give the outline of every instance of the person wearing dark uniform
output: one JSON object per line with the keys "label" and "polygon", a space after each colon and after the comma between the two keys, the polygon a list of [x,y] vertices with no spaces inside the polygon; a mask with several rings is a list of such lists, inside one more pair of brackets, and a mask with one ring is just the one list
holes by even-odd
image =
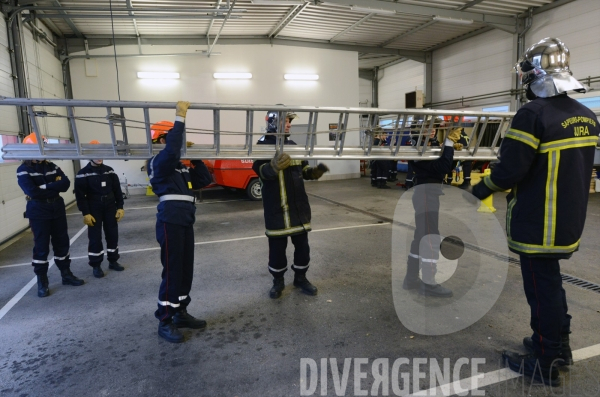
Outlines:
{"label": "person wearing dark uniform", "polygon": [[[103,160],[92,160],[77,173],[75,181],[75,192],[78,209],[82,212],[84,224],[88,225],[88,254],[89,264],[93,270],[93,275],[98,278],[102,278],[104,273],[100,266],[104,258],[104,250],[102,242],[102,231],[103,229],[106,241],[106,252],[110,270],[121,271],[125,269],[117,262],[120,257],[118,251],[118,223],[124,215],[123,205],[124,205],[123,195],[118,177],[114,172],[113,168],[103,164]],[[93,141],[89,143],[95,144],[99,141]]]}
{"label": "person wearing dark uniform", "polygon": [[[310,249],[308,239],[308,233],[311,229],[311,210],[304,185],[304,180],[316,180],[329,170],[326,165],[321,163],[316,167],[310,167],[307,161],[293,160],[285,153],[277,153],[272,160],[258,160],[253,163],[253,169],[261,179],[265,223],[269,246],[268,270],[273,277],[273,286],[269,293],[271,298],[276,299],[280,297],[285,286],[284,277],[287,267],[286,249],[289,236],[295,248],[292,269],[295,275],[293,285],[309,295],[317,295],[318,288],[307,280],[306,275],[309,267],[310,255]],[[257,144],[270,145],[275,145],[278,121],[278,111],[269,111],[266,116],[267,126],[267,134],[259,140]],[[286,113],[284,145],[294,145],[297,144],[288,137],[291,126],[291,121],[298,116],[294,113]]]}
{"label": "person wearing dark uniform", "polygon": [[154,316],[159,320],[158,335],[170,342],[179,343],[184,341],[184,337],[179,328],[205,329],[206,321],[194,317],[186,311],[191,299],[189,294],[192,286],[194,262],[194,229],[196,207],[193,190],[202,188],[210,183],[211,177],[202,160],[191,160],[192,168],[185,167],[180,160],[185,119],[190,103],[179,101],[176,108],[176,120],[172,129],[153,136],[153,143],[166,144],[164,149],[147,161],[146,169],[149,176],[153,191],[159,198],[156,228],[156,236],[161,248],[162,280],[159,290],[158,307]]}
{"label": "person wearing dark uniform", "polygon": [[[54,260],[61,273],[63,285],[79,286],[84,284],[84,281],[74,276],[70,269],[70,245],[64,200],[59,193],[67,191],[70,186],[70,181],[60,168],[51,162],[39,160],[26,160],[17,169],[18,184],[26,195],[27,202],[25,215],[28,219],[34,238],[34,243],[32,264],[37,277],[38,293],[39,298],[49,296],[49,282],[47,274],[49,266],[48,258],[51,241],[54,254]],[[36,134],[31,134],[24,139],[23,144],[37,144]]]}
{"label": "person wearing dark uniform", "polygon": [[569,335],[571,317],[568,313],[567,301],[561,278],[559,260],[569,258],[578,249],[585,222],[594,154],[600,130],[597,118],[591,110],[566,95],[569,90],[585,92],[585,87],[573,77],[569,67],[569,51],[563,42],[555,38],[546,38],[530,47],[517,67],[521,83],[525,86],[529,102],[518,110],[503,140],[500,151],[500,162],[496,164],[491,173],[473,188],[473,195],[482,200],[494,192],[509,189],[506,228],[509,249],[520,255],[521,270],[526,298],[531,309],[530,324],[533,334],[522,341],[531,354],[523,355],[505,350],[503,357],[511,369],[553,386],[560,385],[560,379],[556,365],[568,365],[572,363]]}
{"label": "person wearing dark uniform", "polygon": [[[427,235],[439,236],[438,224],[439,218],[439,197],[442,193],[442,183],[451,166],[455,149],[460,150],[462,145],[457,143],[460,137],[460,129],[455,129],[449,132],[439,158],[434,160],[409,161],[414,173],[414,180],[415,188],[412,200],[415,213],[415,229],[414,236],[407,261],[407,273],[403,282],[403,288],[407,290],[418,289],[421,294],[436,297],[451,297],[453,291],[435,282],[435,277],[437,270],[437,262],[439,258],[439,250],[432,249],[425,252],[420,248],[421,240]],[[434,138],[442,120],[436,120],[431,131],[430,139]],[[440,241],[434,241],[429,245],[439,247]],[[418,277],[421,269],[422,279]]]}
{"label": "person wearing dark uniform", "polygon": [[[375,187],[382,189],[390,189],[386,182],[389,176],[390,168],[390,160],[373,160],[372,163],[373,163],[374,175],[372,172],[372,183],[375,179]],[[386,135],[382,127],[377,126],[373,130],[374,138],[373,142],[373,146],[389,146],[389,144],[386,140]]]}
{"label": "person wearing dark uniform", "polygon": [[[462,168],[463,178],[463,182],[458,187],[462,189],[467,189],[471,184],[471,173],[473,164],[473,160],[468,160],[464,161],[463,160],[459,161],[453,161],[450,172],[447,175],[446,180],[446,184],[451,185],[453,176],[453,171],[460,165]],[[469,144],[469,136],[465,133],[463,128],[461,128],[461,135],[458,143],[460,143],[464,148],[468,148]]]}

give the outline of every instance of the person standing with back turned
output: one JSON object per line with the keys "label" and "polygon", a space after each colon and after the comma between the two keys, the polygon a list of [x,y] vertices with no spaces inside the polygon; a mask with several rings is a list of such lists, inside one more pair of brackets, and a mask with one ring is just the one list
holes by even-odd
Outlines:
{"label": "person standing with back turned", "polygon": [[158,306],[154,316],[159,320],[158,335],[172,343],[184,342],[184,337],[178,328],[205,329],[206,321],[194,317],[186,311],[191,299],[189,295],[192,286],[194,261],[194,233],[195,213],[196,209],[193,189],[198,189],[208,185],[212,181],[209,172],[202,160],[191,160],[192,168],[188,168],[182,164],[180,160],[186,116],[190,102],[179,101],[176,107],[176,120],[172,129],[156,136],[152,143],[166,144],[164,149],[147,161],[146,167],[154,193],[160,198],[157,208],[156,237],[161,247],[162,277],[158,299]]}
{"label": "person standing with back turned", "polygon": [[569,258],[578,249],[585,222],[591,176],[595,149],[600,131],[597,118],[592,111],[567,95],[567,91],[586,92],[585,87],[573,77],[569,67],[569,49],[557,38],[545,38],[528,49],[516,68],[530,102],[519,109],[501,145],[500,160],[489,175],[473,188],[473,195],[482,200],[496,191],[512,189],[507,198],[508,203],[506,229],[509,249],[520,255],[521,270],[526,298],[531,309],[530,324],[533,334],[522,341],[530,353],[526,355],[505,351],[502,356],[511,369],[553,386],[560,385],[560,380],[557,365],[569,365],[573,362],[569,338],[571,317],[568,313],[565,291],[562,285],[559,260]]}

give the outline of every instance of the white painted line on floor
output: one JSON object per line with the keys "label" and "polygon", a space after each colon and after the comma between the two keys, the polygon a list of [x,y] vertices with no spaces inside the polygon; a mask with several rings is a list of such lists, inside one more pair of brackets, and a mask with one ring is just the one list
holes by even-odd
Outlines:
{"label": "white painted line on floor", "polygon": [[[244,199],[238,199],[236,200],[228,200],[210,201],[206,201],[198,202],[197,205],[205,204],[222,203],[231,202],[244,201],[248,201]],[[133,210],[150,209],[156,209],[156,205],[152,206],[138,207],[129,208],[127,207],[123,208],[127,211]],[[79,212],[75,213],[67,214],[67,216],[69,216],[78,215],[83,216]]]}
{"label": "white painted line on floor", "polygon": [[[25,286],[6,304],[0,310],[0,320],[11,310],[13,306],[17,304],[21,299],[37,282],[37,277],[35,277]],[[84,226],[70,241],[70,246],[75,241],[76,241],[79,236],[86,230],[87,230],[87,226]],[[49,260],[49,269],[55,264],[54,259]]]}
{"label": "white painted line on floor", "polygon": [[[329,231],[360,228],[369,227],[390,225],[390,223],[379,223],[375,224],[371,224],[350,226],[322,229],[314,230],[310,233]],[[196,242],[195,245],[202,245],[219,243],[228,242],[248,240],[255,239],[266,238],[266,235],[255,236],[238,238],[219,240],[208,241],[200,242]],[[119,251],[119,254],[142,252],[155,250],[159,250],[161,247],[153,247],[149,248]],[[31,261],[27,263],[24,263],[0,266],[0,269],[5,268],[24,266],[31,265]],[[82,256],[78,257],[73,257],[70,259],[74,260],[87,258],[87,256]]]}
{"label": "white painted line on floor", "polygon": [[[467,392],[509,380],[521,377],[522,375],[507,368],[504,368],[499,370],[493,371],[457,381],[426,390],[423,390],[410,395],[413,396],[451,396],[459,394],[466,395]],[[600,344],[596,344],[591,346],[573,351],[573,360],[576,362],[595,357],[600,356]]]}

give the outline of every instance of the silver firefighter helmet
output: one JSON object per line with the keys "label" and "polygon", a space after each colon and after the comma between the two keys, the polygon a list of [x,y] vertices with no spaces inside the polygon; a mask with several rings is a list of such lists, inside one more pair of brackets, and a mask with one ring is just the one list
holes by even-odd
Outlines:
{"label": "silver firefighter helmet", "polygon": [[546,38],[533,45],[528,48],[525,53],[522,60],[515,66],[521,84],[528,86],[535,95],[543,98],[555,96],[569,91],[586,92],[587,88],[572,76],[572,72],[569,67],[570,57],[569,51],[565,44],[558,38]]}

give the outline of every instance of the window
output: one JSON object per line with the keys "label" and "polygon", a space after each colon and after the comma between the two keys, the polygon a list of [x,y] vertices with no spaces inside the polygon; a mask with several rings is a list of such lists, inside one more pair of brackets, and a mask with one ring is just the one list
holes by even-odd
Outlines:
{"label": "window", "polygon": [[510,105],[506,105],[502,106],[498,106],[486,108],[482,108],[482,111],[487,112],[509,112],[510,107],[508,106]]}
{"label": "window", "polygon": [[[18,136],[14,135],[0,135],[0,152],[2,148],[2,147],[9,144],[18,143]],[[1,157],[1,152],[0,155],[0,163],[15,162],[19,160],[3,160]]]}
{"label": "window", "polygon": [[600,96],[596,96],[598,97],[582,98],[576,98],[577,101],[581,103],[587,107],[591,109],[596,109],[600,108]]}

